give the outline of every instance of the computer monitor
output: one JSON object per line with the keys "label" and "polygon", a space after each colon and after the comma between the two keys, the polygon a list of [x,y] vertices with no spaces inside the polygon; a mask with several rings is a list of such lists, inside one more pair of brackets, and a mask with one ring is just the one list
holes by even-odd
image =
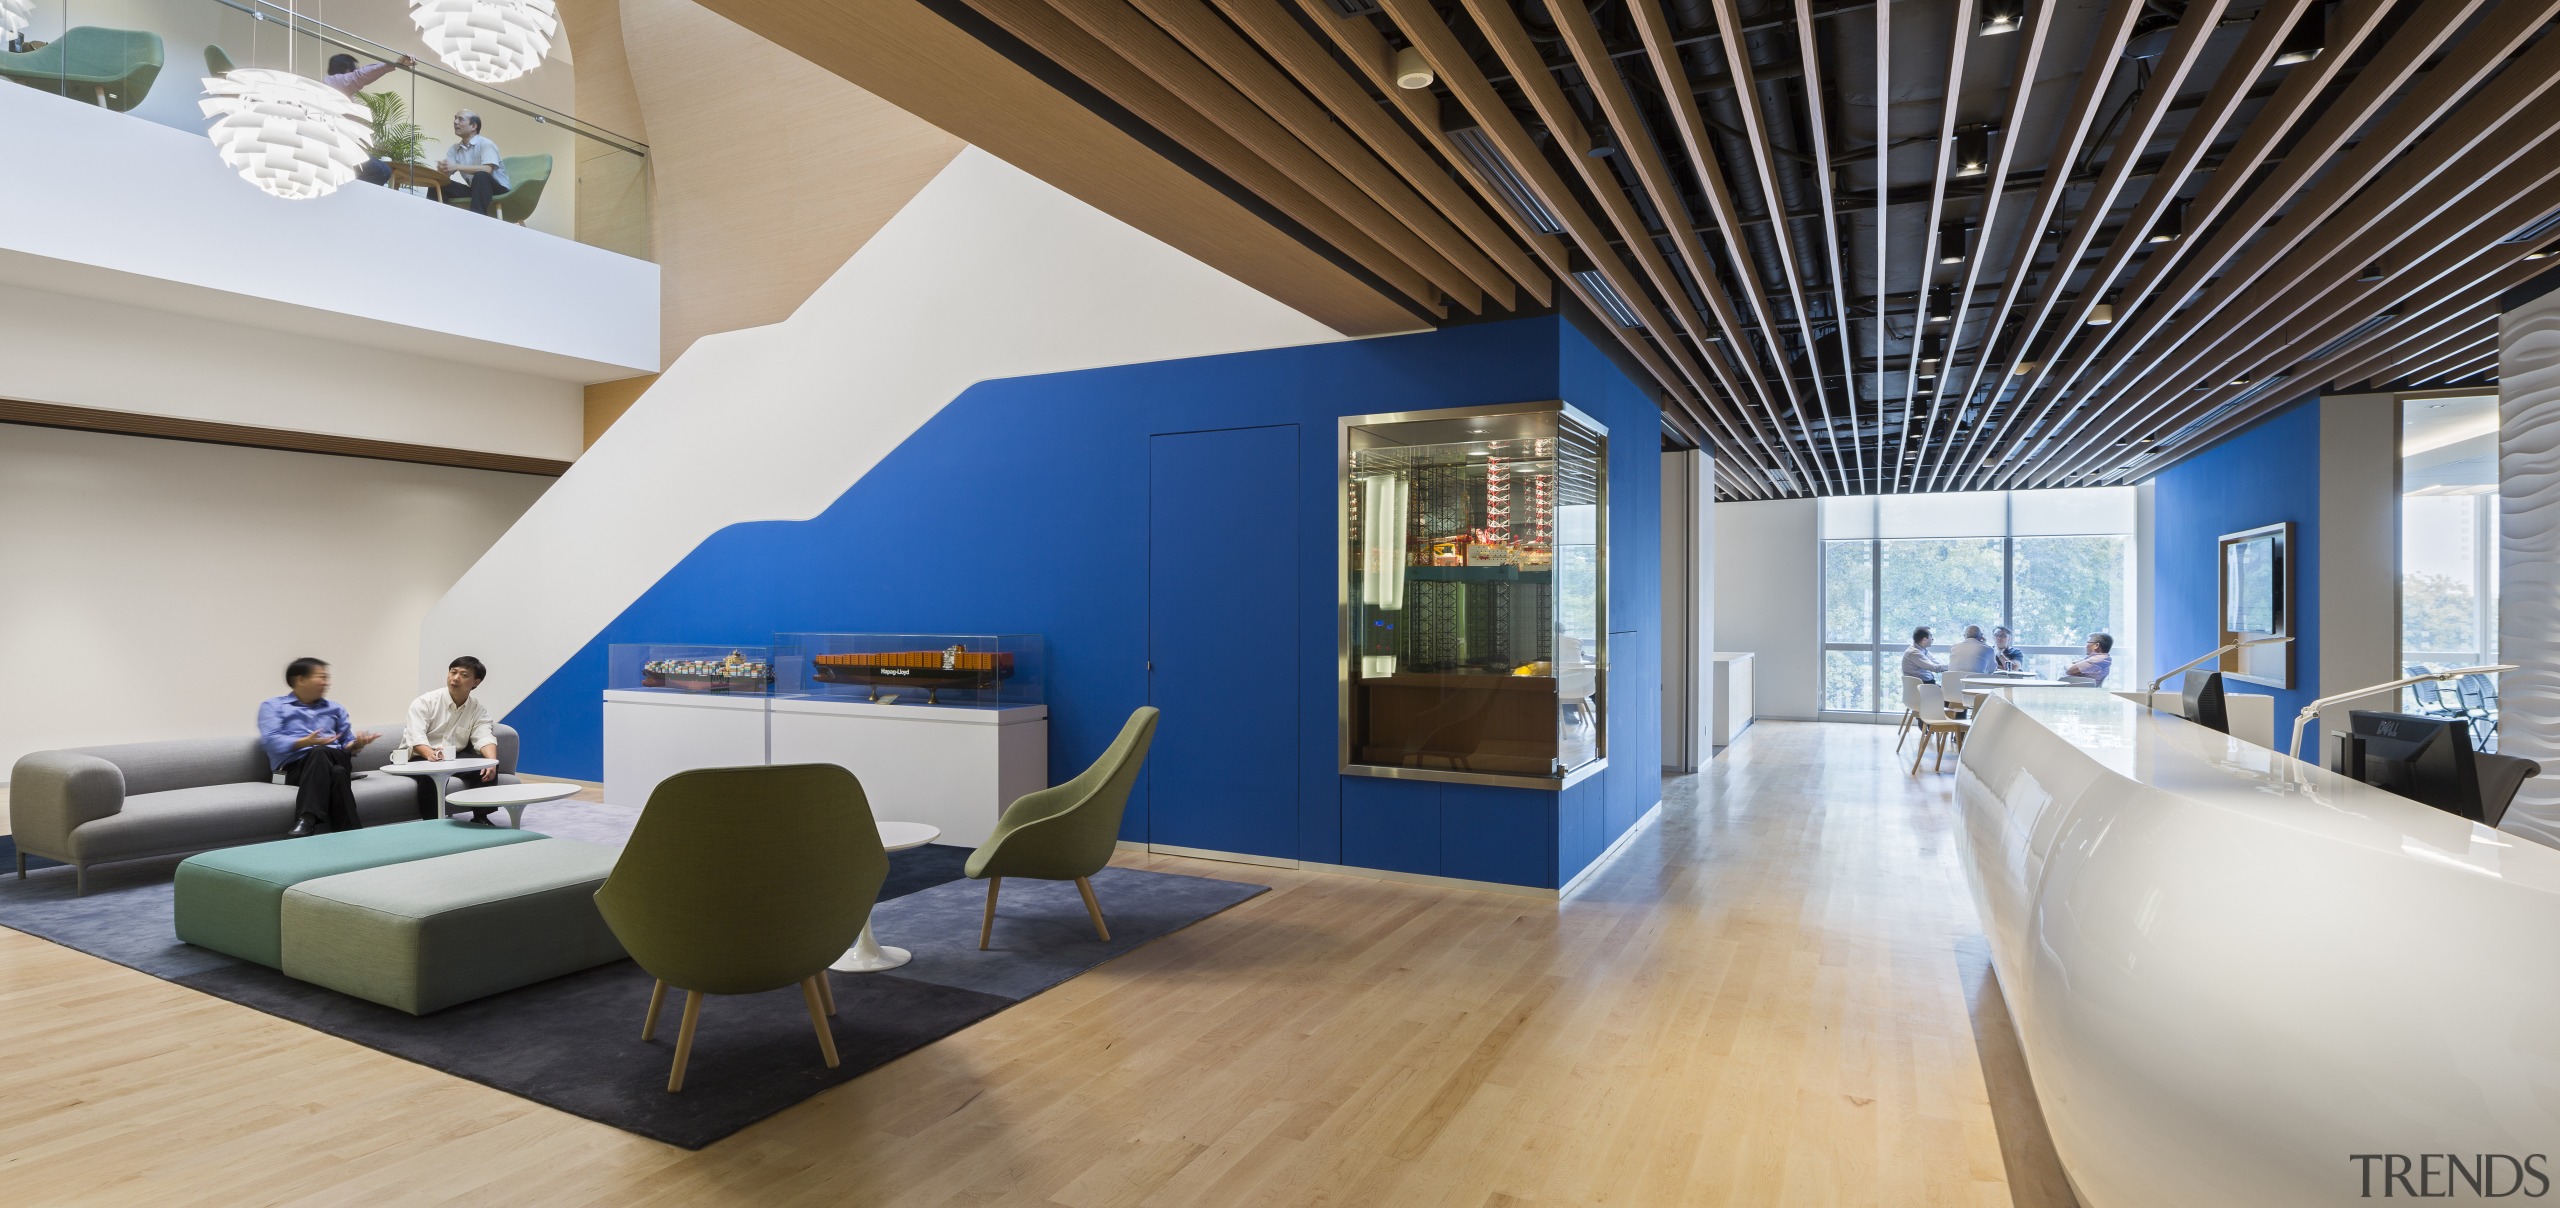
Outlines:
{"label": "computer monitor", "polygon": [[2218,671],[2188,670],[2184,675],[2181,714],[2186,720],[2226,734],[2230,732],[2222,673]]}
{"label": "computer monitor", "polygon": [[2463,818],[2486,820],[2478,771],[2466,720],[2358,710],[2350,713],[2350,732],[2342,737],[2334,771]]}

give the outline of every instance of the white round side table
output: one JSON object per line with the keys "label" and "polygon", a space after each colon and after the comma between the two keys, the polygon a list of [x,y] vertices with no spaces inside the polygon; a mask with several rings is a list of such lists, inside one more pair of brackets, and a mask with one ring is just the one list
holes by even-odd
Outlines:
{"label": "white round side table", "polygon": [[476,756],[433,761],[412,758],[404,762],[388,762],[379,770],[388,774],[413,777],[427,777],[435,792],[437,817],[442,818],[446,812],[444,805],[447,795],[447,777],[476,772],[497,766],[497,760]]}
{"label": "white round side table", "polygon": [[[882,946],[877,941],[870,923],[868,918],[854,946],[828,968],[837,972],[856,973],[878,972],[902,966],[912,960],[912,953],[906,949]],[[885,851],[900,851],[929,844],[940,836],[939,828],[927,824],[881,820],[877,825]]]}
{"label": "white round side table", "polygon": [[570,797],[580,790],[578,785],[563,783],[519,783],[510,785],[496,785],[473,788],[450,793],[445,801],[449,810],[467,810],[473,813],[472,823],[487,824],[489,813],[503,808],[509,816],[511,828],[520,829],[525,806]]}

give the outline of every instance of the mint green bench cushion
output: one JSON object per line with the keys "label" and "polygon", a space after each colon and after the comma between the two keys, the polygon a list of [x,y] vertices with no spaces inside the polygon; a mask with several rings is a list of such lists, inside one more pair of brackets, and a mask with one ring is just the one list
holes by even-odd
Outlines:
{"label": "mint green bench cushion", "polygon": [[304,881],[285,892],[281,911],[282,969],[287,975],[417,1015],[624,958],[625,951],[606,925],[593,899],[621,852],[618,847],[554,839],[431,858]]}
{"label": "mint green bench cushion", "polygon": [[177,936],[181,941],[272,967],[281,967],[280,910],[285,890],[301,881],[490,847],[526,843],[547,837],[538,833],[437,820],[420,821],[262,843],[204,853],[183,861],[175,872],[175,919]]}

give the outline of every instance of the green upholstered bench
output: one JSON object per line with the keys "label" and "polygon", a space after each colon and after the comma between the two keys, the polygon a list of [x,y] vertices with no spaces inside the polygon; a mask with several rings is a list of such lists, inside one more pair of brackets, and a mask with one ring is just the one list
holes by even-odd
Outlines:
{"label": "green upholstered bench", "polygon": [[283,894],[281,970],[290,976],[417,1015],[625,958],[625,951],[603,920],[593,898],[620,854],[620,848],[559,839],[477,850],[304,881]]}
{"label": "green upholstered bench", "polygon": [[313,879],[489,847],[525,843],[547,838],[539,833],[437,820],[405,823],[222,849],[183,860],[175,872],[175,925],[179,940],[272,967],[282,968],[281,903],[288,887]]}

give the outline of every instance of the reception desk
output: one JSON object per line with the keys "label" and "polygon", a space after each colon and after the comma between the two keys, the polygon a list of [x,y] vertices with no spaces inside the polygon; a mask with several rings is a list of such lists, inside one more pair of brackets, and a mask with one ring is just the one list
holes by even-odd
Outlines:
{"label": "reception desk", "polygon": [[2126,1208],[2332,1204],[2390,1191],[2469,1199],[2484,1163],[2517,1200],[2559,1193],[2560,1109],[2560,852],[2468,822],[2092,688],[2044,688],[1988,700],[1962,752],[1956,785],[1963,863],[2057,1152],[2084,1206]]}

